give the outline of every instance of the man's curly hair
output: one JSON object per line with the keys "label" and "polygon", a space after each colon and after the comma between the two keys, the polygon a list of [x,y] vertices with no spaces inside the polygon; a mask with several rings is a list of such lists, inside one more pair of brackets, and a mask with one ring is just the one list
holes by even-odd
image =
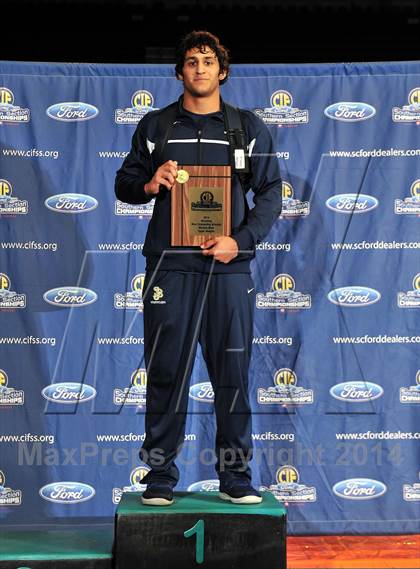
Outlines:
{"label": "man's curly hair", "polygon": [[186,52],[191,49],[198,48],[202,54],[204,53],[206,47],[210,49],[215,53],[219,63],[221,73],[226,72],[226,77],[218,82],[223,85],[227,80],[229,73],[229,52],[220,42],[219,38],[211,33],[206,31],[192,31],[181,40],[176,52],[176,57],[175,74],[182,77],[182,70],[184,65]]}

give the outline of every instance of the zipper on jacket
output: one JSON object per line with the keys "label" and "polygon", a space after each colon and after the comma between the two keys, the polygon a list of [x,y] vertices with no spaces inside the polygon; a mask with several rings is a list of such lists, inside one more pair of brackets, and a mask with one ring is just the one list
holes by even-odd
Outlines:
{"label": "zipper on jacket", "polygon": [[197,154],[198,154],[197,165],[201,165],[201,139],[202,131],[200,128],[197,133],[197,145],[198,149]]}

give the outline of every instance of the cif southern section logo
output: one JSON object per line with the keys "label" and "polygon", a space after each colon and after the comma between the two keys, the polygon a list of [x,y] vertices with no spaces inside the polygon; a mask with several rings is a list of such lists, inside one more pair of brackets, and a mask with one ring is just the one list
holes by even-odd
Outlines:
{"label": "cif southern section logo", "polygon": [[117,108],[115,111],[115,123],[120,124],[137,124],[142,117],[150,111],[157,110],[154,106],[154,97],[148,90],[137,90],[132,96],[130,102],[131,106],[124,109]]}
{"label": "cif southern section logo", "polygon": [[199,201],[191,203],[191,209],[194,211],[206,211],[210,210],[215,211],[222,211],[222,204],[214,200],[214,194],[209,190],[204,190],[200,195]]}
{"label": "cif southern section logo", "polygon": [[96,492],[94,488],[88,484],[77,482],[69,482],[56,482],[45,485],[39,491],[39,495],[45,500],[60,504],[75,504],[87,501],[93,498]]}
{"label": "cif southern section logo", "polygon": [[17,390],[11,387],[8,387],[8,378],[7,374],[4,370],[0,369],[0,406],[5,406],[24,405],[24,390]]}
{"label": "cif southern section logo", "polygon": [[401,107],[392,107],[392,121],[400,123],[413,123],[420,124],[420,87],[416,87],[411,90],[408,96],[408,104]]}
{"label": "cif southern section logo", "polygon": [[406,292],[398,292],[398,308],[420,308],[420,272],[414,278],[412,284],[413,289]]}
{"label": "cif southern section logo", "polygon": [[15,124],[26,123],[30,121],[30,110],[27,108],[22,108],[14,104],[14,95],[12,91],[5,87],[0,87],[0,124]]}
{"label": "cif southern section logo", "polygon": [[271,291],[264,293],[257,293],[256,298],[256,307],[260,309],[279,309],[283,311],[289,309],[307,309],[311,308],[311,295],[302,293],[295,290],[295,282],[292,276],[288,274],[278,274],[273,279],[271,287]]}
{"label": "cif southern section logo", "polygon": [[11,488],[6,486],[6,479],[4,474],[0,469],[0,506],[20,506],[22,502],[22,490],[14,490]]}
{"label": "cif southern section logo", "polygon": [[348,193],[346,194],[338,194],[327,199],[325,203],[327,207],[334,212],[348,214],[357,214],[366,213],[376,208],[379,203],[378,199],[369,195],[363,194]]}
{"label": "cif southern section logo", "polygon": [[[420,501],[420,483],[418,482],[413,483],[415,484],[403,484],[403,499],[407,501]],[[419,479],[420,477],[420,471],[419,473]]]}
{"label": "cif southern section logo", "polygon": [[415,385],[407,387],[400,387],[400,403],[420,403],[420,368],[416,375],[416,381]]}
{"label": "cif southern section logo", "polygon": [[0,309],[21,309],[26,307],[26,294],[21,294],[11,290],[11,281],[8,275],[4,273],[0,273]]}
{"label": "cif southern section logo", "polygon": [[348,286],[346,287],[340,287],[329,292],[328,295],[328,300],[334,304],[345,307],[364,307],[375,303],[379,301],[381,297],[380,293],[374,289],[368,287],[358,286]]}
{"label": "cif southern section logo", "polygon": [[354,479],[349,479],[338,482],[334,485],[332,489],[335,495],[343,499],[356,500],[367,500],[377,498],[383,495],[387,490],[387,486],[383,483],[379,481],[367,478],[352,478]]}
{"label": "cif southern section logo", "polygon": [[416,179],[412,184],[410,188],[410,196],[402,199],[396,199],[394,202],[394,213],[400,215],[416,215],[420,216],[420,179]]}
{"label": "cif southern section logo", "polygon": [[209,380],[205,382],[201,382],[190,386],[189,393],[189,397],[193,399],[202,403],[214,403],[214,392],[212,384]]}
{"label": "cif southern section logo", "polygon": [[47,108],[46,111],[47,116],[52,119],[64,122],[74,122],[91,120],[99,114],[99,110],[93,105],[84,102],[76,101],[71,102],[62,102],[54,104]]}
{"label": "cif southern section logo", "polygon": [[62,213],[68,213],[72,214],[79,213],[83,213],[91,211],[98,207],[98,201],[91,196],[83,194],[71,193],[65,193],[52,196],[46,199],[44,203],[47,208],[55,212]]}
{"label": "cif southern section logo", "polygon": [[28,212],[28,201],[19,199],[18,197],[12,195],[13,191],[11,183],[5,179],[0,179],[0,215],[26,215]]}
{"label": "cif southern section logo", "polygon": [[219,491],[219,487],[220,483],[218,479],[209,479],[205,480],[201,480],[191,484],[187,489],[188,492],[215,492]]}
{"label": "cif southern section logo", "polygon": [[324,111],[324,114],[331,119],[346,122],[352,122],[363,121],[372,118],[376,113],[376,109],[372,106],[363,102],[338,102],[328,106]]}
{"label": "cif southern section logo", "polygon": [[128,204],[116,199],[114,207],[114,214],[118,216],[138,217],[139,219],[148,218],[152,217],[155,200],[154,199],[147,203],[143,204]]}
{"label": "cif southern section logo", "polygon": [[296,373],[292,370],[288,368],[281,368],[274,373],[274,387],[262,388],[258,388],[257,399],[259,404],[270,404],[293,405],[312,404],[314,399],[313,394],[313,390],[297,386],[298,379]]}
{"label": "cif southern section logo", "polygon": [[291,184],[283,181],[282,184],[282,209],[281,213],[280,218],[290,218],[301,217],[309,215],[310,211],[310,206],[309,201],[301,201],[298,199],[294,198],[294,190]]}
{"label": "cif southern section logo", "polygon": [[130,387],[121,389],[122,388],[115,388],[113,394],[113,403],[120,406],[124,405],[142,407],[146,404],[147,378],[147,374],[145,368],[139,368],[132,373],[130,381]]}
{"label": "cif southern section logo", "polygon": [[297,107],[293,106],[293,98],[291,93],[285,90],[278,90],[273,92],[270,99],[270,107],[262,108],[255,108],[253,112],[263,120],[267,125],[288,126],[296,126],[302,124],[307,124],[309,121],[309,111],[306,109],[300,109]]}
{"label": "cif southern section logo", "polygon": [[141,481],[146,475],[150,470],[150,468],[145,466],[140,466],[131,471],[130,478],[130,485],[119,488],[117,487],[112,489],[112,500],[114,504],[119,504],[123,493],[126,492],[142,492],[146,490],[146,484],[141,484]]}
{"label": "cif southern section logo", "polygon": [[135,275],[131,281],[131,291],[123,293],[118,292],[114,294],[114,309],[123,309],[143,311],[144,306],[142,298],[145,274],[141,273]]}
{"label": "cif southern section logo", "polygon": [[330,395],[340,401],[349,402],[351,403],[366,402],[374,400],[382,396],[384,392],[383,388],[379,385],[368,381],[347,381],[334,385],[330,390]]}
{"label": "cif southern section logo", "polygon": [[44,293],[43,297],[46,302],[55,306],[68,308],[77,307],[83,307],[92,304],[97,300],[98,296],[93,290],[81,287],[63,286],[48,290]]}
{"label": "cif southern section logo", "polygon": [[313,486],[308,486],[300,483],[300,475],[298,470],[292,465],[285,465],[277,469],[276,474],[276,482],[269,486],[260,486],[260,491],[271,491],[279,501],[290,503],[300,503],[315,502],[317,498],[316,488]]}
{"label": "cif southern section logo", "polygon": [[62,404],[78,404],[87,402],[95,398],[97,393],[95,388],[87,384],[74,382],[62,382],[48,385],[42,390],[41,394],[47,401]]}

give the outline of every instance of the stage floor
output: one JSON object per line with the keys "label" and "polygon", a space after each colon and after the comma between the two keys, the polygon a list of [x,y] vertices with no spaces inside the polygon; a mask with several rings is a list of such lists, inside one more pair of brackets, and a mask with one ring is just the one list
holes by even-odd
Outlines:
{"label": "stage floor", "polygon": [[[420,534],[414,535],[386,536],[319,536],[287,537],[287,547],[288,569],[420,569]],[[16,527],[0,526],[0,567],[5,566],[4,562],[15,560],[46,560],[50,559],[63,560],[96,560],[102,564],[110,563],[113,538],[113,524],[65,526],[55,528],[34,526],[20,530]]]}
{"label": "stage floor", "polygon": [[383,536],[323,536],[287,537],[287,549],[288,569],[420,569],[420,534],[415,535]]}

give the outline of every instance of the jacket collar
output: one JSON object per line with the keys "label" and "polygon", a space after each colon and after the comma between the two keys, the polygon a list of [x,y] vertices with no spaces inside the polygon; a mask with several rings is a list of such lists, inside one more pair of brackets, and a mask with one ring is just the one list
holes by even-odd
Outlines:
{"label": "jacket collar", "polygon": [[[184,99],[183,95],[181,95],[178,100],[178,115],[181,116],[186,116],[190,117],[190,115],[188,111],[183,107],[183,99]],[[221,108],[222,109],[215,113],[212,113],[212,119],[213,117],[224,122],[224,102],[221,96],[220,98]]]}

